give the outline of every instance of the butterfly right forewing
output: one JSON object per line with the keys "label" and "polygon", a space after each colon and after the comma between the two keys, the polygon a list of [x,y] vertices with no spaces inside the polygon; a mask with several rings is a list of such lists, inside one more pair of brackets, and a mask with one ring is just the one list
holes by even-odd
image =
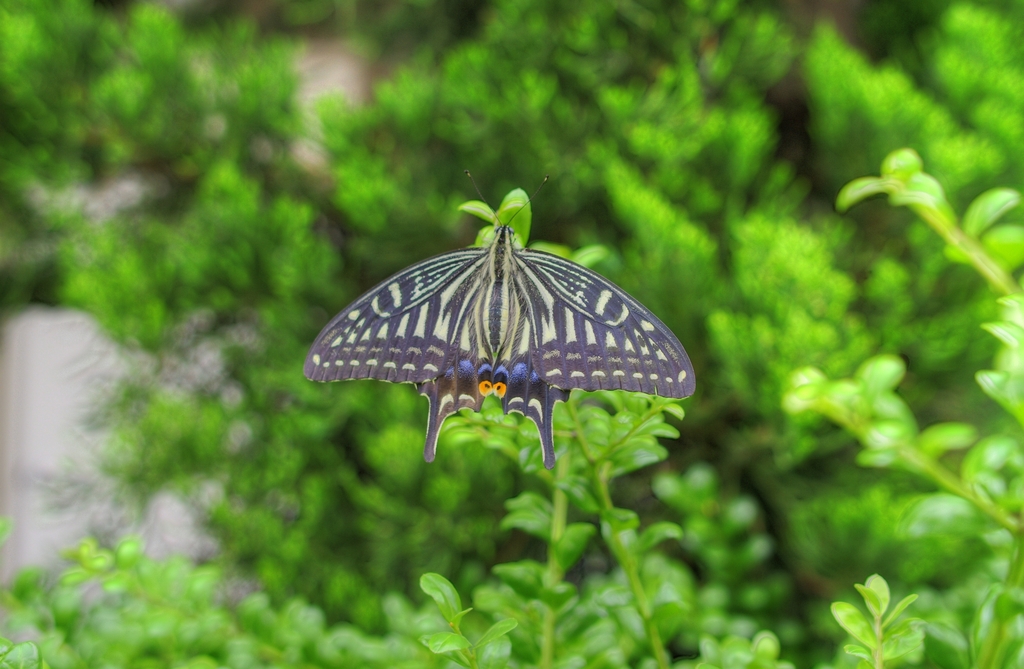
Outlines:
{"label": "butterfly right forewing", "polygon": [[694,390],[693,369],[687,354],[671,330],[646,308],[617,286],[595,272],[557,256],[537,251],[525,250],[518,254],[525,280],[524,285],[535,306],[535,336],[532,365],[546,382],[563,389],[602,390],[619,389],[680,398],[690,396]]}

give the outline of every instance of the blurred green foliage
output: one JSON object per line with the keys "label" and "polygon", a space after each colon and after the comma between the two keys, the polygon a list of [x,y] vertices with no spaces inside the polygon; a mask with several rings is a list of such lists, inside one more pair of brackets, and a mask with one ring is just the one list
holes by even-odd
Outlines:
{"label": "blurred green foliage", "polygon": [[[559,1],[271,2],[261,14],[239,0],[171,12],[155,3],[0,0],[0,307],[6,315],[33,301],[89,311],[132,356],[132,372],[103,412],[112,434],[104,465],[125,498],[141,505],[157,491],[172,489],[201,510],[218,545],[225,583],[254,578],[264,594],[238,604],[163,592],[182,626],[208,610],[221,646],[171,649],[168,664],[206,653],[226,664],[229,644],[260,636],[241,614],[255,600],[282,631],[272,653],[333,665],[294,647],[330,647],[369,667],[433,662],[418,636],[448,631],[435,615],[410,608],[422,573],[440,573],[474,596],[467,640],[512,610],[533,612],[508,633],[510,663],[537,663],[549,602],[522,583],[554,575],[579,594],[557,618],[562,639],[601,639],[608,646],[568,648],[612,666],[658,661],[648,641],[653,628],[685,667],[695,657],[717,667],[775,667],[774,642],[796,664],[856,662],[834,649],[841,638],[827,604],[870,573],[885,573],[894,591],[920,593],[915,609],[928,625],[922,662],[952,668],[986,637],[971,617],[986,606],[1010,545],[961,503],[933,496],[933,480],[907,472],[808,411],[791,414],[780,408],[793,369],[811,365],[828,378],[854,378],[869,355],[907,369],[898,397],[914,425],[973,425],[979,434],[1012,439],[1021,417],[1015,342],[1023,324],[1015,298],[998,305],[970,267],[972,256],[905,210],[871,202],[838,216],[831,206],[843,183],[872,172],[894,147],[915,148],[934,177],[920,192],[941,192],[991,267],[982,273],[996,289],[1024,258],[1021,214],[995,186],[1021,187],[1024,78],[1020,4],[1012,2],[870,2],[842,29],[790,2]],[[536,467],[534,434],[489,411],[443,433],[439,460],[427,468],[419,458],[424,405],[411,389],[370,383],[314,385],[301,378],[301,359],[323,322],[364,289],[419,258],[472,243],[479,224],[456,207],[474,194],[465,169],[471,169],[489,200],[552,175],[534,206],[530,237],[572,249],[647,305],[677,333],[694,360],[699,385],[677,437],[660,432],[615,470],[616,508],[638,515],[642,536],[671,538],[670,548],[630,553],[613,541],[590,541],[600,509],[586,474],[571,470],[555,489]],[[384,70],[365,106],[326,97],[312,111],[297,104],[296,40],[309,34],[344,36]],[[1017,446],[989,445],[959,465],[957,451],[930,453],[1016,515]],[[532,512],[555,513],[557,488],[574,504],[564,532],[584,546],[570,567],[540,562],[560,550]],[[148,601],[146,587],[89,609],[83,639]],[[589,422],[578,431],[609,429],[637,407],[579,404]],[[143,567],[181,584],[207,573],[174,561]],[[73,586],[43,587],[18,598],[49,608]],[[630,561],[655,602],[647,617],[629,583]],[[107,192],[128,184],[134,194],[111,206]],[[953,531],[936,531],[934,517],[949,518]]]}

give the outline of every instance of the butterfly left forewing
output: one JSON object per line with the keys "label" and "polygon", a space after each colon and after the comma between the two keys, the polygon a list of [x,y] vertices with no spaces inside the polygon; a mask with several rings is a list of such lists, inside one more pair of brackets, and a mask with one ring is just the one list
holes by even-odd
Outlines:
{"label": "butterfly left forewing", "polygon": [[465,249],[439,255],[412,266],[378,284],[343,310],[325,326],[308,353],[304,369],[306,377],[318,381],[371,378],[394,382],[420,383],[436,378],[444,372],[444,366],[449,357],[451,335],[483,262],[483,251],[479,249]]}

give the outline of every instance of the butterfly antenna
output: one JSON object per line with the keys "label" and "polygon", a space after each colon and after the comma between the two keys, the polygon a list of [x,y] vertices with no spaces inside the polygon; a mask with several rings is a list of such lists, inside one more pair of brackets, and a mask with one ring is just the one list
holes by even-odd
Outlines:
{"label": "butterfly antenna", "polygon": [[538,187],[533,195],[529,198],[527,203],[513,214],[509,221],[506,225],[511,225],[512,220],[524,209],[526,205],[529,205],[536,196],[547,182],[549,178],[549,175],[545,175],[545,176],[541,183]]}
{"label": "butterfly antenna", "polygon": [[498,220],[497,215],[493,208],[486,200],[474,179],[471,174],[468,169],[464,170],[465,174],[469,177],[477,193],[480,198],[487,206],[491,211],[496,222]]}

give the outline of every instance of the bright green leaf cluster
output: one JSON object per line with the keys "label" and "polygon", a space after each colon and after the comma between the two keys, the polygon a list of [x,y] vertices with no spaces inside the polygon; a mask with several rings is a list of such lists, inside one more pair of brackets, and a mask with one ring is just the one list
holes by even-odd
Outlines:
{"label": "bright green leaf cluster", "polygon": [[0,637],[0,669],[46,669],[47,665],[41,657],[37,645],[31,642],[14,643],[7,639]]}
{"label": "bright green leaf cluster", "polygon": [[907,595],[889,611],[890,591],[887,582],[879,575],[871,575],[864,584],[855,586],[862,596],[871,616],[870,622],[854,605],[843,602],[833,602],[831,609],[836,621],[852,636],[864,645],[848,644],[844,650],[849,654],[861,659],[869,669],[883,669],[886,661],[895,660],[922,649],[924,640],[924,622],[915,618],[907,618],[894,625],[906,608],[918,598],[916,594]]}
{"label": "bright green leaf cluster", "polygon": [[420,582],[421,589],[433,599],[454,632],[441,632],[421,636],[420,641],[433,653],[444,656],[462,666],[477,669],[503,669],[507,666],[511,651],[511,644],[505,636],[518,626],[517,620],[510,617],[496,622],[487,629],[474,644],[460,631],[460,621],[473,609],[461,609],[461,600],[453,585],[447,579],[437,574],[429,573],[422,576]]}

